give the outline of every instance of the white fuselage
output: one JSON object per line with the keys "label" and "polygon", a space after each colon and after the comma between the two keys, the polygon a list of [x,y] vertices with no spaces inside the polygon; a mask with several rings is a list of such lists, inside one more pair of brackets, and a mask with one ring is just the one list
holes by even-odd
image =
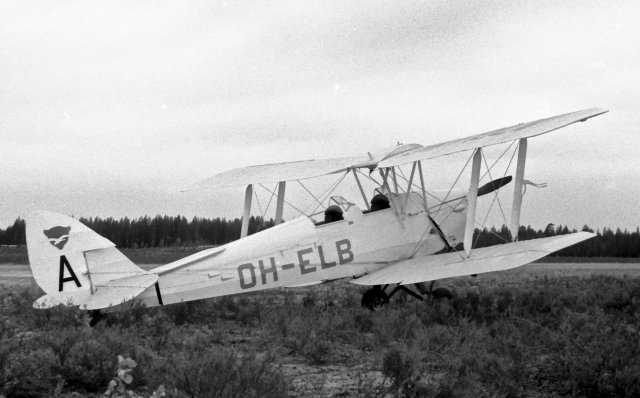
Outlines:
{"label": "white fuselage", "polygon": [[[317,225],[307,217],[297,218],[215,249],[209,249],[213,254],[206,257],[206,252],[193,255],[194,261],[190,262],[188,257],[180,261],[189,263],[183,267],[175,268],[174,263],[151,270],[159,275],[157,287],[152,286],[136,298],[146,306],[155,306],[278,287],[309,285],[342,278],[360,276],[401,260],[433,254],[443,249],[445,245],[430,222],[422,204],[412,198],[404,205],[406,195],[397,195],[391,208],[365,213],[354,206],[345,211],[343,220]],[[440,226],[452,246],[462,242],[466,217],[466,198],[455,201],[430,214]]]}

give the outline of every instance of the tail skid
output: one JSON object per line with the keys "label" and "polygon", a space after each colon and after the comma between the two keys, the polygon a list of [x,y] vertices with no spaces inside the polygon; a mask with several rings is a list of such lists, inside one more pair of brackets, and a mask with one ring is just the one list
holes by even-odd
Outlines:
{"label": "tail skid", "polygon": [[51,212],[37,211],[28,218],[26,230],[28,254],[33,277],[46,294],[34,303],[34,308],[46,308],[58,305],[78,306],[88,310],[107,308],[129,301],[157,282],[159,276],[147,272],[138,267],[119,251],[115,248],[114,244],[71,217]]}

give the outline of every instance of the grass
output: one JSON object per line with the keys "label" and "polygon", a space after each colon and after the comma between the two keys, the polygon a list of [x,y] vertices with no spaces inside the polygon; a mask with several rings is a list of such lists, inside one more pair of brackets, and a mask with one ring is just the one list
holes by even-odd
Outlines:
{"label": "grass", "polygon": [[88,328],[86,314],[74,308],[32,309],[31,304],[39,295],[36,287],[0,289],[0,395],[13,396],[70,395],[74,393],[97,396],[105,391],[117,367],[118,354],[136,361],[131,389],[141,396],[149,396],[162,384],[170,397],[234,396],[374,396],[433,397],[476,396],[533,397],[544,396],[627,397],[640,396],[640,278],[605,276],[538,276],[524,279],[520,273],[505,272],[472,278],[445,280],[457,293],[452,301],[421,302],[399,294],[382,312],[370,313],[359,306],[362,289],[340,282],[303,289],[276,290],[150,309],[140,308],[106,317],[95,328]]}
{"label": "grass", "polygon": [[2,245],[0,248],[0,264],[28,264],[28,258],[26,246],[8,246]]}

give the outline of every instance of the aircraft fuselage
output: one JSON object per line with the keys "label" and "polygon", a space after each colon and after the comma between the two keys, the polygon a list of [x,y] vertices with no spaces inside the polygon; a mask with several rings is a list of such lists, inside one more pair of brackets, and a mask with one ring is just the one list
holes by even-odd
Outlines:
{"label": "aircraft fuselage", "polygon": [[[310,285],[343,278],[358,276],[374,271],[391,263],[413,257],[430,255],[443,249],[445,245],[430,222],[422,206],[413,201],[409,201],[403,210],[396,210],[393,203],[391,208],[365,213],[355,206],[345,211],[343,220],[317,225],[307,217],[297,218],[215,249],[218,253],[193,262],[184,267],[163,274],[162,269],[172,268],[172,263],[149,271],[159,273],[158,286],[152,286],[136,298],[148,307],[273,288]],[[462,241],[466,216],[466,199],[463,198],[431,215],[441,227],[450,243],[454,245]],[[405,195],[398,195],[395,202],[403,203]]]}

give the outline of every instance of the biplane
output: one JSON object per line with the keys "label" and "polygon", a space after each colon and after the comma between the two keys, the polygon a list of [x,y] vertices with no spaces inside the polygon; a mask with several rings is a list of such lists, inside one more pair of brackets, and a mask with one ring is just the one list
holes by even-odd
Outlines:
{"label": "biplane", "polygon": [[[426,283],[444,278],[474,275],[518,267],[594,236],[587,232],[523,241],[517,240],[523,195],[526,188],[525,169],[528,139],[606,113],[604,109],[586,109],[434,145],[400,144],[388,150],[366,156],[271,164],[235,169],[216,175],[191,187],[197,190],[236,186],[246,187],[240,239],[221,246],[207,249],[174,262],[148,270],[138,267],[117,249],[114,244],[71,217],[46,211],[36,212],[27,219],[27,246],[33,277],[46,294],[34,303],[35,308],[46,308],[62,304],[107,312],[120,310],[136,303],[151,307],[273,288],[308,286],[348,278],[352,284],[368,286],[362,297],[362,305],[373,310],[380,308],[399,290],[421,299],[426,292]],[[509,228],[512,238],[503,244],[480,248],[473,248],[474,230],[479,224],[477,214],[479,197],[495,195],[511,182],[513,190]],[[283,223],[283,213],[287,183],[300,182],[321,176],[333,176],[352,180],[362,207],[328,189],[320,196],[311,195],[315,209]],[[424,183],[430,169],[423,169],[423,161],[466,152],[469,158],[460,173],[470,169],[469,187],[435,191]],[[250,215],[256,188],[276,183],[271,193],[275,201],[275,226],[248,235]],[[507,144],[515,163],[515,174],[493,179],[484,152],[486,147]],[[364,188],[363,179],[376,186],[370,193]],[[480,185],[483,165],[488,182]]]}

